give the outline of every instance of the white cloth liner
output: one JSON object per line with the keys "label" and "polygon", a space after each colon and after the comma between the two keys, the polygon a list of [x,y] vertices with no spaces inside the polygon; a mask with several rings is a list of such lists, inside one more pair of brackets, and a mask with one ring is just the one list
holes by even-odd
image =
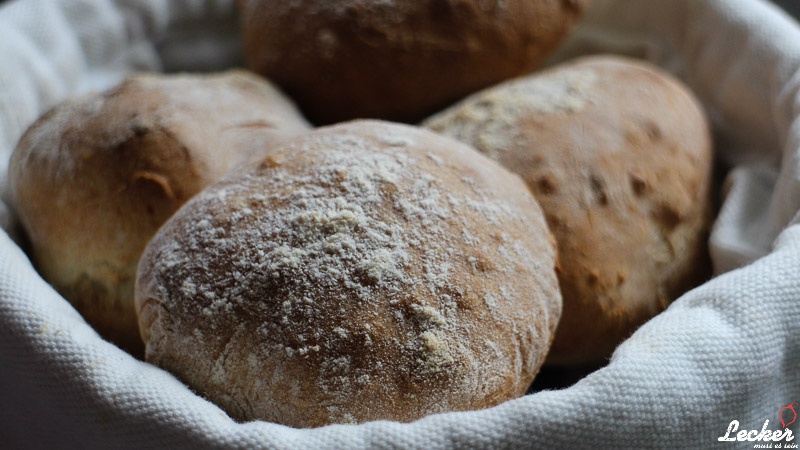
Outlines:
{"label": "white cloth liner", "polygon": [[[41,280],[22,251],[7,234],[0,232],[0,442],[9,448],[419,448],[599,447],[604,448],[753,448],[754,443],[718,442],[734,418],[742,429],[780,429],[778,409],[800,399],[800,90],[800,27],[776,7],[762,0],[593,0],[594,8],[552,62],[587,53],[612,52],[644,58],[673,72],[694,88],[714,122],[720,161],[734,168],[726,183],[725,200],[710,241],[717,277],[687,294],[618,347],[609,365],[567,389],[536,393],[484,411],[435,415],[410,424],[382,422],[301,431],[263,422],[237,424],[164,371],[137,360],[99,338],[67,302]],[[15,0],[0,6],[0,192],[6,193],[7,160],[23,130],[54,103],[79,93],[109,87],[136,70],[218,70],[241,62],[233,0]],[[10,230],[13,217],[10,210],[0,201],[0,226]]]}

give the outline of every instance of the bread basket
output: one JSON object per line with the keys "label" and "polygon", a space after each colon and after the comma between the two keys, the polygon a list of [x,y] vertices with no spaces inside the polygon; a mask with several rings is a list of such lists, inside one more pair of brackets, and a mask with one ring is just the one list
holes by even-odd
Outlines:
{"label": "bread basket", "polygon": [[4,201],[0,207],[0,303],[0,445],[7,448],[555,448],[751,448],[779,432],[785,449],[798,442],[786,430],[796,434],[800,395],[800,178],[800,26],[775,6],[762,0],[595,0],[583,22],[552,59],[552,63],[588,53],[615,53],[643,59],[665,68],[686,82],[701,99],[714,125],[717,156],[726,173],[721,210],[709,240],[716,277],[682,297],[617,348],[608,365],[565,389],[541,391],[483,411],[434,415],[412,423],[377,422],[299,430],[264,422],[237,423],[163,370],[137,360],[99,337],[67,302],[39,277],[13,234],[14,218],[5,195],[8,157],[25,128],[54,103],[80,93],[111,86],[133,71],[211,71],[242,64],[233,0],[13,0],[0,5],[0,184]]}

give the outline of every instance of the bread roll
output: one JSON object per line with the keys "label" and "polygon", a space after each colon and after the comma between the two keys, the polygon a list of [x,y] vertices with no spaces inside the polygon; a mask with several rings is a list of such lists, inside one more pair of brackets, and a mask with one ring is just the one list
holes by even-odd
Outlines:
{"label": "bread roll", "polygon": [[555,271],[554,246],[540,209],[520,179],[469,147],[419,128],[376,121],[358,121],[320,129],[284,144],[259,164],[231,175],[197,195],[172,217],[147,247],[140,262],[136,298],[148,361],[167,369],[240,421],[260,419],[301,428],[335,423],[356,423],[380,419],[410,421],[435,412],[485,408],[523,394],[543,361],[562,308]]}
{"label": "bread roll", "polygon": [[613,349],[635,329],[709,274],[707,239],[711,219],[712,147],[708,124],[700,105],[685,86],[659,69],[640,62],[617,57],[595,56],[570,62],[537,75],[508,82],[475,95],[424,122],[427,127],[469,143],[522,176],[542,206],[559,246],[559,277],[565,308],[548,362],[564,364],[591,363],[605,360]]}
{"label": "bread roll", "polygon": [[307,131],[310,127],[286,98],[260,77],[239,70],[217,75],[135,75],[108,92],[92,94],[58,105],[35,123],[20,140],[10,161],[10,185],[17,212],[32,244],[32,258],[42,276],[64,295],[103,336],[134,353],[143,351],[132,299],[136,265],[143,248],[158,228],[183,202],[238,164],[249,159],[278,139]]}
{"label": "bread roll", "polygon": [[414,123],[472,92],[511,77],[526,73],[543,60],[559,43],[582,13],[587,0],[406,0],[384,1],[355,0],[333,1],[323,0],[281,1],[242,0],[241,7],[245,54],[250,68],[274,80],[293,97],[312,122],[324,124],[359,118],[376,118]]}

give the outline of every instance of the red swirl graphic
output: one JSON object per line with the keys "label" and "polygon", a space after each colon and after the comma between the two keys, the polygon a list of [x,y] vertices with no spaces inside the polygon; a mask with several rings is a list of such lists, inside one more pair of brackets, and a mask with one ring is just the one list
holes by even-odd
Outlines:
{"label": "red swirl graphic", "polygon": [[[781,424],[784,429],[794,423],[797,419],[797,413],[794,408],[794,405],[798,404],[798,402],[792,402],[792,403],[783,407],[779,408],[779,417]],[[784,414],[783,414],[785,410],[791,411],[793,417],[788,422],[784,420]]]}

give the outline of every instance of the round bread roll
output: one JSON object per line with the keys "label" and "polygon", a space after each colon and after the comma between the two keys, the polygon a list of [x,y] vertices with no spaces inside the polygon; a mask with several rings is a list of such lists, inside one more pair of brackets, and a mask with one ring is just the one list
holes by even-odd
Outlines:
{"label": "round bread roll", "polygon": [[279,1],[244,0],[240,3],[245,53],[250,68],[273,80],[295,99],[303,112],[316,124],[325,124],[360,118],[376,118],[407,122],[416,122],[472,92],[511,77],[527,73],[554,50],[582,13],[587,0],[406,0],[384,1],[362,0],[331,1],[327,0]]}
{"label": "round bread roll", "polygon": [[468,143],[522,176],[542,207],[559,246],[559,278],[565,309],[547,363],[570,364],[602,362],[621,341],[684,292],[703,281],[711,273],[706,244],[712,215],[712,146],[708,123],[700,106],[688,89],[663,71],[640,62],[609,56],[593,56],[571,62],[536,75],[512,81],[476,94],[425,122],[426,127]]}
{"label": "round bread roll", "polygon": [[58,105],[32,125],[19,142],[10,161],[10,188],[15,207],[32,245],[32,259],[45,280],[51,283],[103,336],[135,354],[143,351],[133,300],[136,265],[144,247],[160,225],[190,197],[240,163],[251,159],[278,140],[308,131],[310,127],[286,98],[261,77],[240,70],[214,75],[135,75],[107,92],[92,94]]}
{"label": "round bread roll", "polygon": [[546,356],[561,310],[552,239],[538,205],[520,179],[466,145],[419,128],[376,121],[357,121],[316,130],[280,146],[262,162],[228,176],[191,200],[166,223],[145,250],[138,270],[136,299],[148,361],[168,370],[240,421],[258,419],[299,427],[380,420],[411,421],[431,413],[489,407],[523,394]]}

